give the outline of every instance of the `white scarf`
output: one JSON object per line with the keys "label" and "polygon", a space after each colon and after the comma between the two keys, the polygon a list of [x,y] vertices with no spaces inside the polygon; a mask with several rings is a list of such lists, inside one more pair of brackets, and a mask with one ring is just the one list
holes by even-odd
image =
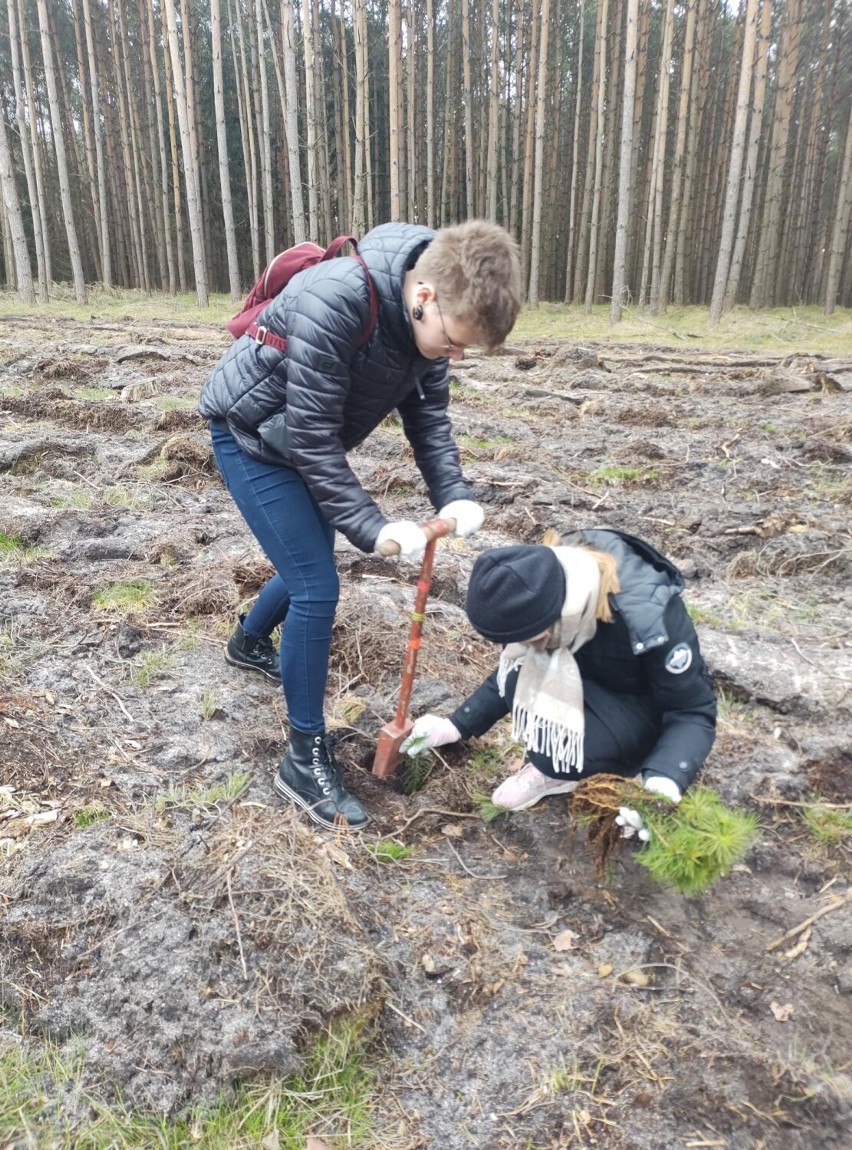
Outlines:
{"label": "white scarf", "polygon": [[533,643],[513,642],[504,648],[500,660],[497,683],[501,695],[505,695],[507,675],[520,667],[514,696],[512,734],[527,750],[548,754],[557,773],[583,772],[584,715],[582,682],[574,653],[595,635],[600,573],[596,560],[585,549],[574,547],[553,547],[554,552],[566,576],[566,596],[560,617],[544,638]]}

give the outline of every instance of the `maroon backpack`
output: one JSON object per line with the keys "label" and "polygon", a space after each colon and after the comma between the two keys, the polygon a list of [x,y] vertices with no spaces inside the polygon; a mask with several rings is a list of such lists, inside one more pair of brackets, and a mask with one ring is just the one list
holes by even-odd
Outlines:
{"label": "maroon backpack", "polygon": [[360,349],[368,342],[375,328],[378,314],[378,299],[374,283],[362,258],[358,252],[356,240],[350,236],[337,236],[325,250],[315,243],[307,241],[282,251],[268,264],[254,284],[245,300],[241,309],[226,325],[235,339],[247,334],[261,344],[267,344],[282,352],[286,350],[286,340],[256,322],[259,315],[269,303],[297,273],[320,262],[336,257],[345,243],[351,243],[354,250],[354,256],[364,267],[370,291],[370,315],[368,324],[357,345]]}

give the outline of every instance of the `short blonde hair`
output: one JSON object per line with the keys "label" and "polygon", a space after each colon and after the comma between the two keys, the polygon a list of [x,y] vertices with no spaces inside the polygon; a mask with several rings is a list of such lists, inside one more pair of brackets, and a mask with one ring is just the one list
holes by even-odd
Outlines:
{"label": "short blonde hair", "polygon": [[445,313],[479,332],[488,348],[503,342],[513,326],[521,307],[522,291],[519,249],[515,240],[503,227],[483,220],[471,220],[456,226],[440,229],[416,262],[415,269],[418,278],[431,284]]}

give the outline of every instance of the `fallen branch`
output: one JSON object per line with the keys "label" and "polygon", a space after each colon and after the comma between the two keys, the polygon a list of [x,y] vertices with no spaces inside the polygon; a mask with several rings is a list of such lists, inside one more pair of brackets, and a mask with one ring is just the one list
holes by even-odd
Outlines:
{"label": "fallen branch", "polygon": [[122,712],[131,723],[135,724],[134,718],[128,711],[120,697],[99,678],[93,670],[86,662],[81,665],[88,672],[95,682],[112,696],[118,704]]}
{"label": "fallen branch", "polygon": [[845,895],[835,900],[810,916],[798,925],[785,933],[767,946],[767,951],[771,952],[806,929],[821,918],[849,904],[852,900],[852,888],[850,888]]}

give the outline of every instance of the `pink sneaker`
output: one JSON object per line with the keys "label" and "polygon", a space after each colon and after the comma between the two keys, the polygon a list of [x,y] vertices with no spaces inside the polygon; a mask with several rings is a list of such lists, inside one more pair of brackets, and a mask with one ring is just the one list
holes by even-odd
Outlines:
{"label": "pink sneaker", "polygon": [[575,790],[579,782],[547,777],[528,761],[516,772],[511,775],[496,788],[491,797],[494,804],[512,811],[524,810],[536,804],[544,797],[555,794],[569,793]]}

